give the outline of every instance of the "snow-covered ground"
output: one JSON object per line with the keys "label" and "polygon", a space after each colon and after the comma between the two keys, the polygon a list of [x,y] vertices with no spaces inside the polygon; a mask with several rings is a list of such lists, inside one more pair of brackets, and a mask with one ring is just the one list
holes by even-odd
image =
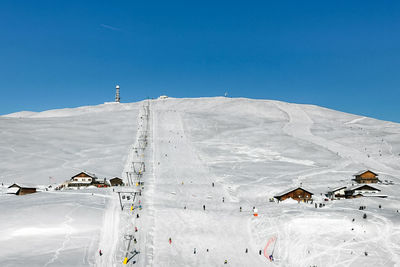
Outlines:
{"label": "snow-covered ground", "polygon": [[[400,266],[400,186],[400,125],[335,111],[315,106],[291,104],[277,101],[221,98],[177,99],[151,100],[150,109],[149,142],[144,158],[146,163],[140,220],[133,213],[119,212],[116,194],[109,190],[93,196],[85,191],[39,193],[22,197],[0,195],[1,212],[0,265],[13,266],[34,261],[30,266],[77,266],[81,265],[122,266],[126,242],[120,240],[135,226],[139,226],[135,248],[141,252],[135,259],[138,266],[224,266],[224,261],[233,266]],[[51,111],[36,114],[22,113],[0,118],[0,177],[6,182],[45,183],[49,176],[68,178],[78,170],[85,169],[104,176],[119,175],[127,169],[137,133],[141,130],[139,110],[144,103],[136,103]],[[351,184],[352,174],[364,169],[370,169],[378,173],[381,180],[392,180],[394,185],[376,185],[388,198],[363,198],[323,202],[323,193],[334,187]],[[300,185],[313,192],[315,201],[326,205],[320,209],[310,204],[299,204],[290,200],[279,203],[269,202],[269,198],[282,191]],[[275,262],[270,262],[263,254],[270,255],[274,249]],[[259,217],[252,216],[252,207],[258,208]],[[73,239],[77,236],[84,237],[77,246]],[[105,250],[101,259],[96,253],[99,248]],[[10,247],[18,247],[15,253],[10,252]],[[358,206],[367,206],[366,210],[360,211]],[[361,218],[365,212],[368,219]],[[86,213],[82,210],[94,210]]]}

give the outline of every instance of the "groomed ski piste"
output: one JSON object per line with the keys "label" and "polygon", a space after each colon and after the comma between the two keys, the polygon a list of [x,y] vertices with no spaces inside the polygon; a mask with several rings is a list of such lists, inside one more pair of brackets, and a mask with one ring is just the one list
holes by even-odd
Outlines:
{"label": "groomed ski piste", "polygon": [[[400,266],[400,147],[400,125],[313,106],[265,100],[237,99],[216,97],[192,99],[158,99],[129,104],[112,104],[35,113],[18,113],[0,117],[0,181],[5,184],[0,195],[0,266],[278,266]],[[67,191],[51,191],[22,196],[6,195],[6,186],[16,182],[39,185],[48,183],[50,175],[60,183],[83,169],[105,176],[121,175],[129,186],[111,189],[90,189]],[[379,174],[379,179],[394,182],[374,185],[388,198],[366,197],[326,201],[324,194],[332,188],[352,185],[352,175],[363,169],[370,169]],[[295,201],[269,202],[270,198],[283,191],[300,185],[313,193],[314,205]],[[123,210],[117,193],[136,196],[122,201]],[[140,176],[136,174],[141,161],[144,167]],[[253,216],[254,206],[258,211],[258,217]],[[315,209],[314,203],[326,204]],[[274,262],[267,259],[273,253]]]}

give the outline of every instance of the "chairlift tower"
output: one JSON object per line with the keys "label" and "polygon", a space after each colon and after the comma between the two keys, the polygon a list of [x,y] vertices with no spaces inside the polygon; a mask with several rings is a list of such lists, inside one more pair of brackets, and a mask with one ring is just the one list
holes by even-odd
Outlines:
{"label": "chairlift tower", "polygon": [[120,92],[119,94],[120,86],[118,85],[116,85],[116,91],[115,102],[120,103]]}

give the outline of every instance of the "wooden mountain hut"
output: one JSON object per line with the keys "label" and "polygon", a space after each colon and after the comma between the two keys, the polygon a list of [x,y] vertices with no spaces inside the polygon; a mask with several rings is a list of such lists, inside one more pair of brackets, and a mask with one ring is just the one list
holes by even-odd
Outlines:
{"label": "wooden mountain hut", "polygon": [[123,180],[122,179],[118,177],[115,177],[109,180],[112,187],[113,186],[124,186]]}
{"label": "wooden mountain hut", "polygon": [[379,175],[369,170],[363,170],[365,171],[361,171],[353,175],[355,177],[354,180],[355,181],[358,183],[378,183],[379,181],[380,180],[376,177]]}
{"label": "wooden mountain hut", "polygon": [[25,186],[16,184],[14,183],[13,185],[9,186],[7,192],[8,194],[23,195],[35,193],[37,192],[36,189],[37,188]]}
{"label": "wooden mountain hut", "polygon": [[295,188],[289,189],[275,196],[274,196],[278,201],[282,201],[286,199],[291,198],[298,201],[307,202],[313,199],[312,198],[313,193],[300,187]]}

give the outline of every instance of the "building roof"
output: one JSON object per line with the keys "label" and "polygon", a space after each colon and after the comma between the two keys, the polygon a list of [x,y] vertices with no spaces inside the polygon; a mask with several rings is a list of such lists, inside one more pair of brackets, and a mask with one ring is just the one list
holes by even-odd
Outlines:
{"label": "building roof", "polygon": [[346,186],[342,186],[334,188],[331,190],[328,191],[330,192],[334,192],[347,188]]}
{"label": "building roof", "polygon": [[97,179],[97,176],[94,174],[90,173],[86,171],[81,171],[83,172],[80,172],[77,174],[71,177],[71,179],[74,178],[83,173],[92,178]]}
{"label": "building roof", "polygon": [[27,188],[34,189],[32,188],[36,189],[34,186],[30,185],[22,184],[17,184],[15,183],[8,187],[9,188]]}
{"label": "building roof", "polygon": [[359,185],[353,186],[348,188],[348,190],[355,191],[353,190],[358,190],[362,187],[368,187],[372,189],[370,190],[380,191],[381,191],[381,190],[367,184],[361,184]]}
{"label": "building roof", "polygon": [[292,188],[284,191],[274,196],[275,197],[280,197],[294,191],[298,189],[300,189],[311,194],[312,195],[314,194],[309,191],[304,189],[305,188],[299,187],[295,187],[297,188]]}
{"label": "building roof", "polygon": [[118,177],[113,177],[115,178],[111,178],[110,181],[113,180],[117,179],[122,180],[122,179]]}
{"label": "building roof", "polygon": [[354,176],[358,176],[363,174],[367,172],[371,172],[372,173],[376,176],[377,176],[379,175],[370,170],[363,170],[353,175]]}
{"label": "building roof", "polygon": [[7,194],[17,194],[20,189],[19,187],[9,187],[7,190]]}

